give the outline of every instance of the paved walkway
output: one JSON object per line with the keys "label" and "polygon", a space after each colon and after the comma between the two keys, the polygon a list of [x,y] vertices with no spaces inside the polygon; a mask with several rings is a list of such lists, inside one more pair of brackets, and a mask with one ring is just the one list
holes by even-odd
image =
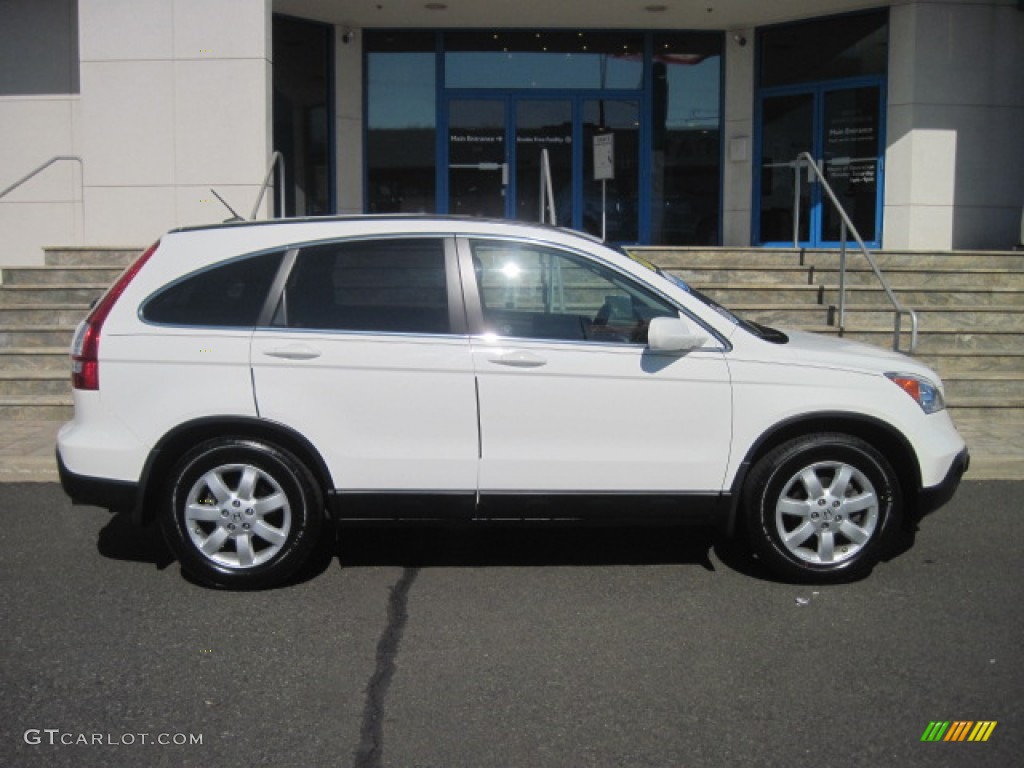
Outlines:
{"label": "paved walkway", "polygon": [[[1024,479],[1024,414],[1016,410],[994,410],[994,417],[954,416],[957,426],[967,441],[972,454],[972,465],[966,479]],[[0,421],[0,482],[57,482],[57,475],[54,456],[55,437],[61,423],[49,421]]]}

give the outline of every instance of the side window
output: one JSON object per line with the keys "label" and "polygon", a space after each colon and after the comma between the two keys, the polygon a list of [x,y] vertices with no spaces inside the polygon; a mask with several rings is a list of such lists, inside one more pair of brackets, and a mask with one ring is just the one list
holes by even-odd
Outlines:
{"label": "side window", "polygon": [[148,300],[142,308],[142,317],[145,321],[161,324],[190,326],[237,327],[255,327],[283,255],[279,252],[262,254],[234,260],[193,274],[163,289]]}
{"label": "side window", "polygon": [[479,240],[471,244],[486,331],[509,337],[616,343],[646,343],[648,324],[652,318],[660,316],[678,317],[678,310],[631,280],[598,263],[572,253],[519,243]]}
{"label": "side window", "polygon": [[443,240],[423,238],[348,242],[305,248],[299,254],[288,280],[273,323],[277,327],[349,331],[437,334],[450,333],[450,326]]}

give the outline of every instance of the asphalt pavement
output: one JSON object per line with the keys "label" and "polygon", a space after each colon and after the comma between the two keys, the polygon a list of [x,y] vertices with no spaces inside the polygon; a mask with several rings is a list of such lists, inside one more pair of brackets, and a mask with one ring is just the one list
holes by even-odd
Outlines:
{"label": "asphalt pavement", "polygon": [[[699,531],[672,529],[342,529],[337,546],[288,587],[256,594],[209,590],[185,580],[153,529],[136,530],[121,516],[69,504],[55,484],[0,484],[0,766],[342,766],[408,768],[680,766],[1012,766],[1024,751],[1024,561],[1016,541],[1024,482],[965,482],[953,502],[923,522],[912,547],[855,584],[814,588],[772,581],[753,563]],[[934,721],[996,722],[986,742],[921,742]]]}

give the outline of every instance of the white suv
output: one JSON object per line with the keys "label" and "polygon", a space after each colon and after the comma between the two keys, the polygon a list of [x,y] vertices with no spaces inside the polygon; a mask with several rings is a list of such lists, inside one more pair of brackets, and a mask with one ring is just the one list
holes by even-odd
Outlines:
{"label": "white suv", "polygon": [[76,501],[132,510],[138,522],[156,518],[186,572],[208,584],[256,589],[285,581],[304,562],[328,520],[588,520],[718,523],[726,532],[742,531],[758,557],[781,577],[833,582],[863,576],[920,515],[949,500],[969,462],[966,447],[944,408],[941,383],[932,371],[912,359],[875,347],[797,332],[780,332],[739,319],[681,283],[587,237],[565,231],[510,222],[426,217],[358,217],[216,226],[172,231],[143,254],[101,298],[76,334],[72,352],[75,416],[59,433],[58,460],[64,489]]}

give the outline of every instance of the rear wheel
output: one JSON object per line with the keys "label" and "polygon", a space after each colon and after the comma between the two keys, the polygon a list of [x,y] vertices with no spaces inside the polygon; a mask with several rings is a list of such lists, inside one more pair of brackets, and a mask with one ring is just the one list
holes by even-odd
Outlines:
{"label": "rear wheel", "polygon": [[305,561],[315,545],[322,526],[324,505],[322,494],[307,468],[291,454],[268,443],[237,439],[222,439],[204,443],[185,456],[173,470],[166,495],[167,504],[161,519],[164,535],[187,573],[204,584],[239,589],[257,589],[278,585],[292,575]]}
{"label": "rear wheel", "polygon": [[840,434],[803,436],[783,444],[762,458],[752,470],[746,488],[747,534],[752,548],[767,567],[782,578],[823,583],[846,581],[864,576],[885,555],[897,531],[902,502],[898,480],[887,460],[872,446],[856,437]]}

